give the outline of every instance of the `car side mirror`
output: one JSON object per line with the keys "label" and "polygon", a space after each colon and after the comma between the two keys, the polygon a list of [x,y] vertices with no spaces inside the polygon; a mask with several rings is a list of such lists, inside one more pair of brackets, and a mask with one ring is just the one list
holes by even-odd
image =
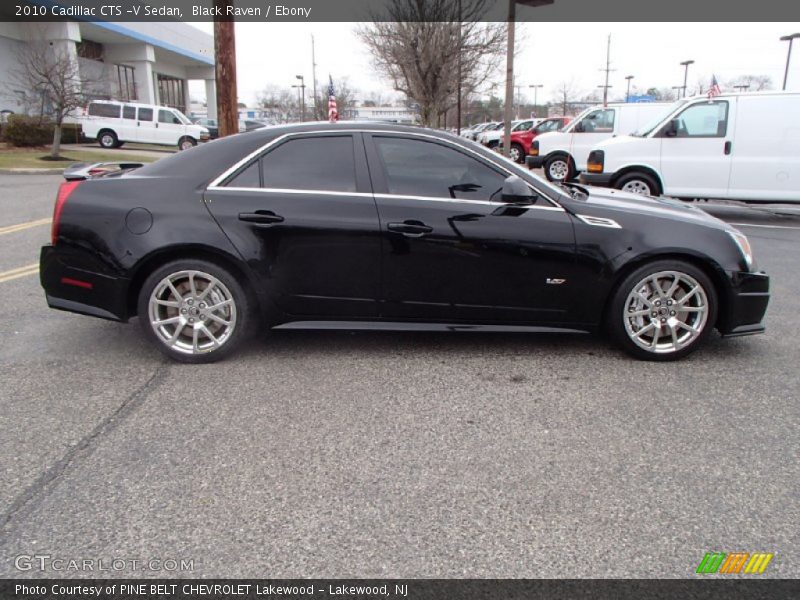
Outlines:
{"label": "car side mirror", "polygon": [[532,204],[534,196],[529,186],[518,176],[512,175],[504,180],[501,196],[503,202],[511,204]]}
{"label": "car side mirror", "polygon": [[576,132],[581,133],[585,131],[585,128],[582,122],[579,122],[574,128],[574,132]]}
{"label": "car side mirror", "polygon": [[173,124],[181,124],[180,120],[177,117],[173,117]]}
{"label": "car side mirror", "polygon": [[668,122],[666,126],[662,129],[661,134],[664,137],[676,137],[678,134],[678,119],[673,119]]}

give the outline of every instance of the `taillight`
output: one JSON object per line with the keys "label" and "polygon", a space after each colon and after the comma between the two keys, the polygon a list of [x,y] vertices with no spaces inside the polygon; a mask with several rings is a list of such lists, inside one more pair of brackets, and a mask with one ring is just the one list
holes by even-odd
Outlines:
{"label": "taillight", "polygon": [[54,208],[51,230],[51,241],[53,245],[55,245],[58,237],[58,233],[61,215],[63,210],[63,206],[68,198],[81,182],[80,179],[76,181],[66,181],[61,183]]}

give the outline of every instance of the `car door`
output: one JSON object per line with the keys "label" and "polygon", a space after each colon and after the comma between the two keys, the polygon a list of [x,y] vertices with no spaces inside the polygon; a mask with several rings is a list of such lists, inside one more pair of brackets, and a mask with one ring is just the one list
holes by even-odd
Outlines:
{"label": "car door", "polygon": [[277,139],[260,155],[238,166],[206,189],[205,200],[210,211],[255,275],[260,291],[285,314],[308,318],[376,318],[380,273],[380,233],[376,207],[371,191],[360,133],[288,134]]}
{"label": "car door", "polygon": [[616,110],[612,108],[603,108],[589,112],[576,124],[571,133],[570,153],[575,162],[577,170],[582,171],[586,169],[589,152],[599,142],[611,137],[614,133]]}
{"label": "car door", "polygon": [[137,130],[136,141],[144,143],[158,143],[156,124],[154,120],[155,115],[153,108],[137,107]]}
{"label": "car door", "polygon": [[563,209],[542,197],[533,205],[506,204],[500,200],[503,183],[508,173],[497,164],[468,149],[437,138],[415,134],[373,133],[365,136],[370,168],[381,225],[383,266],[381,316],[388,318],[498,322],[551,322],[568,318],[569,304],[558,285],[548,285],[548,281],[568,281],[574,268],[575,249],[572,223]]}
{"label": "car door", "polygon": [[160,108],[158,111],[158,117],[156,125],[157,129],[157,136],[160,143],[167,145],[177,145],[180,138],[183,136],[185,128],[180,119],[172,110]]}
{"label": "car door", "polygon": [[118,140],[125,142],[136,141],[137,132],[136,119],[136,107],[131,105],[123,105],[122,110],[122,117],[118,133]]}
{"label": "car door", "polygon": [[665,194],[679,196],[727,198],[731,166],[731,140],[733,136],[733,111],[731,105],[735,99],[709,101],[705,100],[687,107],[677,115],[656,135],[661,138],[660,167]]}

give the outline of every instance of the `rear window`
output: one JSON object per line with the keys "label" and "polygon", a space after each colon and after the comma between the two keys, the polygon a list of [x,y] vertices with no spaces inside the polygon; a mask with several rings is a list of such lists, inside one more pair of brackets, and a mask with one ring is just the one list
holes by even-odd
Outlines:
{"label": "rear window", "polygon": [[88,110],[88,115],[93,116],[112,118],[120,118],[120,104],[98,103],[90,103]]}
{"label": "rear window", "polygon": [[125,119],[136,120],[136,107],[132,106],[127,106],[127,105],[123,107],[123,118]]}

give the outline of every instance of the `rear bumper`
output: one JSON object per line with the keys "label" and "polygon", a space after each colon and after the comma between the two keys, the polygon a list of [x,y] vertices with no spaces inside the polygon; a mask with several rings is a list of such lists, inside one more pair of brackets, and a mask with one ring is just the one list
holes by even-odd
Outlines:
{"label": "rear bumper", "polygon": [[93,260],[78,251],[63,250],[48,245],[41,248],[40,256],[40,283],[44,289],[48,306],[55,309],[117,321],[128,321],[127,292],[130,280],[98,272],[106,269],[99,265],[92,266]]}
{"label": "rear bumper", "polygon": [[541,156],[537,156],[527,155],[525,162],[529,169],[540,168],[543,166],[545,158]]}
{"label": "rear bumper", "polygon": [[594,186],[610,187],[614,173],[594,173],[582,172],[579,179],[582,184]]}
{"label": "rear bumper", "polygon": [[765,328],[762,322],[768,306],[770,297],[769,288],[769,277],[765,272],[751,273],[736,272],[729,275],[732,288],[728,304],[718,323],[718,329],[722,335],[728,337],[758,334],[764,332]]}

